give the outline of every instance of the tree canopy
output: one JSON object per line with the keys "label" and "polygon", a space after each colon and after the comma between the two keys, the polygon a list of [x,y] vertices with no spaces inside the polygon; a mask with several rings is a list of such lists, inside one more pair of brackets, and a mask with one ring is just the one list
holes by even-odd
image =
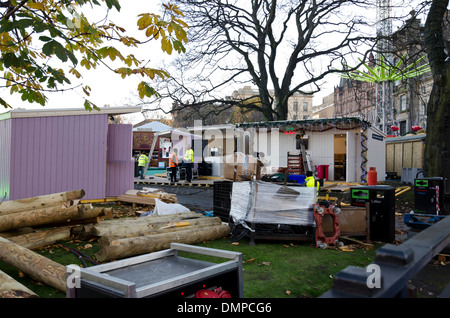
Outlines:
{"label": "tree canopy", "polygon": [[449,0],[433,0],[428,13],[424,31],[425,43],[430,66],[434,81],[432,91],[427,106],[427,126],[426,130],[427,134],[425,143],[424,158],[424,176],[429,177],[443,177],[445,185],[444,188],[444,196],[447,212],[450,207],[448,192],[450,188],[450,138],[448,138],[450,131],[450,51],[448,36],[450,28],[448,10]]}
{"label": "tree canopy", "polygon": [[[0,2],[0,71],[1,87],[7,88],[11,94],[19,94],[23,101],[45,105],[49,93],[73,89],[78,86],[72,83],[72,79],[80,79],[86,71],[92,72],[100,63],[106,65],[110,70],[123,78],[136,74],[143,77],[137,88],[140,98],[149,97],[159,94],[147,81],[157,78],[165,80],[170,75],[164,70],[148,67],[139,58],[132,54],[124,54],[119,47],[139,47],[150,41],[160,41],[162,51],[168,54],[174,52],[184,52],[187,41],[187,25],[183,20],[184,16],[177,6],[167,3],[162,4],[162,15],[152,12],[139,14],[136,18],[137,25],[146,39],[140,40],[128,34],[125,28],[106,19],[94,23],[83,12],[99,8],[121,11],[120,0],[9,0]],[[89,85],[83,85],[82,89],[85,95],[84,107],[89,110],[99,108],[89,100],[91,89]],[[5,108],[12,107],[2,95],[0,103]],[[120,61],[121,66],[113,68],[107,64]]]}
{"label": "tree canopy", "polygon": [[[195,107],[199,105],[221,105],[225,111],[232,105],[262,112],[267,120],[282,120],[287,118],[289,97],[297,93],[312,94],[320,90],[321,83],[328,74],[336,72],[335,63],[341,64],[349,54],[364,55],[360,47],[365,43],[370,47],[374,45],[374,36],[367,36],[362,30],[371,23],[364,15],[366,6],[374,7],[375,1],[354,0],[350,1],[334,0],[309,1],[267,0],[213,0],[209,1],[195,0],[177,0],[176,3],[185,14],[189,29],[189,42],[186,53],[178,59],[168,83],[164,83],[164,95],[175,101],[179,107]],[[257,95],[248,98],[244,101],[235,101],[222,93],[231,88],[238,89],[245,85],[252,85],[257,87]]]}

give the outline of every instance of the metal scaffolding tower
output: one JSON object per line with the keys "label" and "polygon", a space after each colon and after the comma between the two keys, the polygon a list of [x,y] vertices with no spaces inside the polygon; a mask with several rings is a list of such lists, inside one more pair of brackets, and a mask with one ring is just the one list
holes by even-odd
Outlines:
{"label": "metal scaffolding tower", "polygon": [[[390,37],[392,34],[392,0],[377,0],[377,37],[378,41],[377,46],[377,61],[380,62],[381,56],[384,56],[384,61],[391,66],[393,62],[392,47],[392,40]],[[387,133],[386,122],[387,124],[387,118],[390,118],[390,122],[394,123],[393,112],[393,88],[392,83],[384,81],[376,84],[376,100],[374,120],[372,124],[380,129],[385,133]]]}

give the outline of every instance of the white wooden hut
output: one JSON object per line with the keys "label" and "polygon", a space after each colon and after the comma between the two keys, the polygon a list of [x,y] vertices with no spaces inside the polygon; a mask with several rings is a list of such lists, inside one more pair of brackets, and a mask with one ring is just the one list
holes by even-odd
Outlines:
{"label": "white wooden hut", "polygon": [[378,181],[383,181],[385,177],[385,157],[386,149],[385,142],[386,136],[379,129],[372,127],[369,123],[358,118],[329,118],[325,119],[286,121],[258,122],[239,124],[236,129],[249,136],[256,136],[253,148],[257,150],[266,162],[266,171],[272,173],[278,171],[280,167],[288,167],[288,154],[300,154],[301,144],[304,145],[312,166],[322,170],[322,178],[331,181],[366,182],[370,167],[376,168]]}

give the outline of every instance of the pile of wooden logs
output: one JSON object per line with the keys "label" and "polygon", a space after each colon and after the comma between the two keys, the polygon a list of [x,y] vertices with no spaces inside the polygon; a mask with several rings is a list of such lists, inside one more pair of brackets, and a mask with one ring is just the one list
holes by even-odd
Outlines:
{"label": "pile of wooden logs", "polygon": [[[0,236],[16,242],[30,249],[34,249],[54,243],[56,241],[69,238],[71,234],[70,229],[68,225],[95,223],[103,218],[112,217],[112,208],[94,207],[90,204],[74,204],[85,195],[83,190],[72,191],[19,200],[3,202],[0,206]],[[46,230],[38,230],[41,228],[51,228]]]}
{"label": "pile of wooden logs", "polygon": [[[78,202],[86,193],[82,190],[77,190],[19,200],[2,202],[0,206],[0,260],[13,266],[37,280],[47,284],[61,291],[65,291],[65,279],[66,271],[64,266],[48,259],[31,250],[56,243],[54,242],[71,238],[71,229],[68,225],[98,222],[102,218],[112,216],[112,209],[93,207],[89,204],[78,204]],[[4,273],[0,272],[0,297],[17,297],[17,291],[22,291],[18,293],[24,297],[35,297],[34,293],[30,293],[28,289],[13,280]]]}
{"label": "pile of wooden logs", "polygon": [[[58,241],[68,239],[76,234],[77,238],[99,238],[100,251],[94,256],[101,262],[113,260],[169,248],[172,242],[194,244],[227,236],[231,229],[217,217],[209,217],[193,212],[175,213],[159,216],[151,216],[120,218],[112,218],[112,208],[93,207],[89,204],[80,204],[79,201],[85,194],[83,190],[79,190],[13,201],[7,201],[0,204],[0,260],[13,266],[34,279],[64,292],[66,291],[66,267],[31,250],[53,244]],[[37,297],[33,292],[0,271],[0,297]],[[145,204],[154,205],[156,198],[166,203],[177,203],[176,196],[159,191],[147,190],[136,192],[134,190],[124,195],[137,200],[145,200]],[[140,202],[126,201],[141,204]]]}
{"label": "pile of wooden logs", "polygon": [[148,188],[144,188],[141,190],[129,190],[124,194],[117,197],[117,201],[126,202],[134,204],[151,205],[155,205],[155,199],[158,199],[166,203],[178,203],[176,195],[165,192],[159,189]]}
{"label": "pile of wooden logs", "polygon": [[100,248],[99,252],[95,255],[98,261],[104,261],[118,259],[161,250],[169,248],[172,242],[188,244],[194,244],[209,240],[215,240],[227,236],[230,232],[230,228],[227,224],[223,224],[220,218],[203,216],[202,214],[193,212],[180,213],[158,216],[149,216],[130,219],[126,219],[104,220],[93,226],[90,231],[91,235],[99,237]]}

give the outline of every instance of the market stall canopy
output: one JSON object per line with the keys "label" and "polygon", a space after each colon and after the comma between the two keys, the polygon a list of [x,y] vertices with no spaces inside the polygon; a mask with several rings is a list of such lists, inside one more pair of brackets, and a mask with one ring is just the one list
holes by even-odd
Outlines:
{"label": "market stall canopy", "polygon": [[190,137],[193,139],[200,139],[202,138],[201,134],[200,136],[195,134],[190,133],[187,129],[175,129],[177,128],[169,130],[159,132],[159,136],[164,137],[180,136],[185,137]]}
{"label": "market stall canopy", "polygon": [[158,121],[155,121],[148,123],[138,127],[133,128],[133,131],[136,132],[156,132],[171,131],[173,128],[168,125],[165,124]]}

